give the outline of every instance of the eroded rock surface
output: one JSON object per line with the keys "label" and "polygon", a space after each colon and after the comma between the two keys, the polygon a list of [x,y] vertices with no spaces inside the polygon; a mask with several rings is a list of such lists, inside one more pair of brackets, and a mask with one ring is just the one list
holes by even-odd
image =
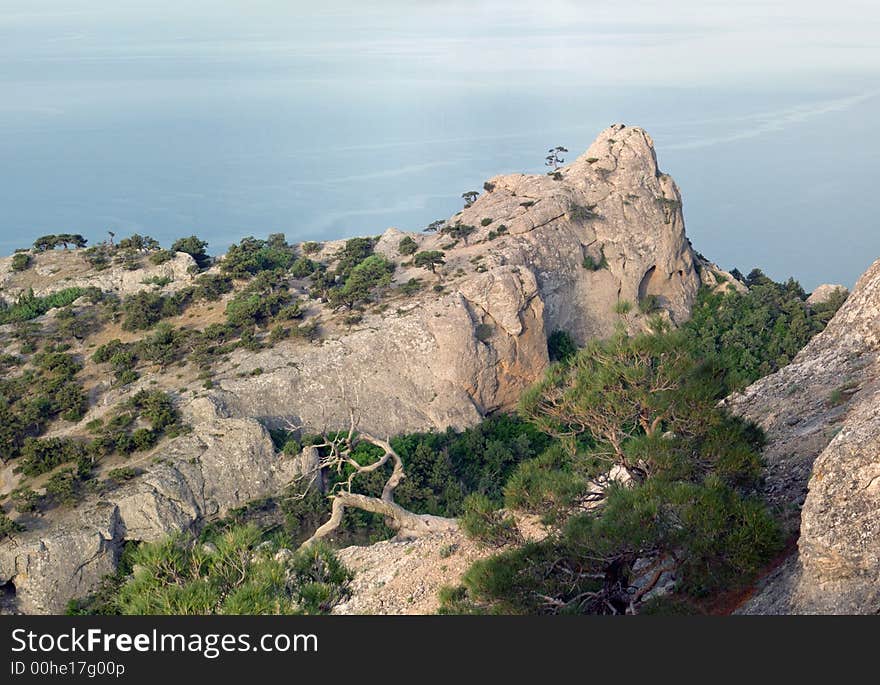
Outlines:
{"label": "eroded rock surface", "polygon": [[801,351],[790,365],[750,386],[744,393],[728,399],[729,407],[763,426],[769,438],[765,456],[768,467],[767,490],[772,501],[786,512],[790,531],[799,533],[797,556],[764,583],[760,592],[741,610],[746,613],[877,613],[880,609],[880,359],[880,260],[862,276],[852,294],[826,328]]}
{"label": "eroded rock surface", "polygon": [[[357,401],[364,428],[385,435],[407,430],[461,428],[473,424],[490,411],[513,407],[522,391],[542,374],[548,363],[546,339],[555,330],[567,331],[579,342],[610,335],[622,317],[615,310],[619,301],[628,300],[632,311],[622,318],[630,331],[644,328],[646,318],[638,308],[648,297],[659,313],[678,323],[687,318],[702,277],[685,234],[679,191],[672,179],[659,171],[651,139],[642,129],[615,125],[600,134],[584,155],[559,171],[559,181],[548,175],[507,175],[491,178],[477,200],[446,223],[473,227],[474,232],[457,240],[450,234],[411,234],[420,251],[439,250],[446,254],[442,278],[408,264],[395,250],[404,233],[390,228],[375,248],[400,263],[394,280],[401,284],[413,277],[444,285],[442,294],[428,287],[395,311],[366,312],[361,322],[315,346],[286,341],[256,354],[244,351],[234,354],[227,373],[220,372],[217,396],[233,415],[293,421],[312,431],[347,424],[349,406]],[[321,257],[332,255],[342,242],[325,244]],[[246,376],[259,369],[258,378]]]}
{"label": "eroded rock surface", "polygon": [[169,442],[156,452],[143,475],[98,498],[92,497],[73,509],[29,521],[27,530],[0,545],[0,584],[11,582],[16,590],[16,610],[28,613],[63,613],[68,600],[93,592],[103,576],[113,572],[124,540],[152,542],[194,527],[207,517],[221,515],[252,500],[277,493],[299,475],[297,460],[276,454],[266,429],[254,420],[218,418],[197,424],[192,432]]}

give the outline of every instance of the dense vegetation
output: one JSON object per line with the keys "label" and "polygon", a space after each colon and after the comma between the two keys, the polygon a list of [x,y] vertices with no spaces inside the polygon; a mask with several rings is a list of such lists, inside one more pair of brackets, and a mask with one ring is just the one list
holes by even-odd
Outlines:
{"label": "dense vegetation", "polygon": [[[463,587],[446,595],[446,611],[484,611],[508,613],[631,613],[663,574],[644,581],[644,568],[673,573],[678,598],[699,598],[750,579],[780,546],[780,534],[772,516],[753,493],[760,475],[761,431],[727,415],[715,405],[726,392],[723,368],[695,356],[682,333],[661,333],[630,338],[621,335],[609,341],[592,343],[568,360],[552,367],[547,376],[523,397],[520,414],[555,440],[551,447],[538,457],[519,464],[504,489],[506,508],[540,515],[551,533],[545,540],[516,547],[474,565],[464,578]],[[472,507],[466,526],[490,543],[506,542],[503,518],[484,505]]]}
{"label": "dense vegetation", "polygon": [[688,343],[697,355],[716,356],[727,372],[727,382],[731,389],[739,389],[765,375],[772,373],[790,362],[794,356],[814,335],[822,330],[846,298],[844,291],[838,291],[826,303],[806,305],[807,295],[799,283],[791,279],[784,283],[774,282],[756,268],[745,280],[749,292],[714,293],[705,288],[700,292],[690,320],[684,327]]}
{"label": "dense vegetation", "polygon": [[347,596],[350,574],[329,550],[320,546],[294,553],[282,547],[284,540],[269,538],[255,526],[246,525],[211,531],[200,538],[184,533],[161,542],[131,547],[126,550],[116,575],[107,578],[99,591],[85,600],[71,602],[67,613],[74,614],[202,615],[209,614],[324,614]]}
{"label": "dense vegetation", "polygon": [[[520,463],[505,484],[503,511],[482,496],[470,496],[465,502],[464,529],[487,544],[507,546],[504,551],[472,566],[460,586],[443,591],[444,612],[559,613],[623,613],[641,611],[699,611],[700,600],[748,582],[781,546],[780,528],[757,494],[761,471],[762,432],[717,408],[718,399],[787,363],[827,322],[844,300],[842,294],[821,305],[807,306],[805,293],[794,280],[778,285],[755,269],[746,280],[749,292],[717,294],[705,289],[699,294],[692,321],[676,332],[669,332],[659,319],[654,320],[655,333],[631,338],[622,334],[576,351],[569,335],[556,331],[547,342],[551,358],[559,362],[522,399],[519,414],[554,440],[540,456]],[[520,545],[509,511],[539,515],[551,534],[541,542]],[[673,588],[656,589],[664,578],[674,578]]]}
{"label": "dense vegetation", "polygon": [[0,300],[0,324],[28,321],[43,315],[52,309],[65,307],[86,294],[100,299],[100,291],[90,288],[70,287],[43,297],[36,297],[31,289],[23,293],[13,305],[7,305],[4,300]]}

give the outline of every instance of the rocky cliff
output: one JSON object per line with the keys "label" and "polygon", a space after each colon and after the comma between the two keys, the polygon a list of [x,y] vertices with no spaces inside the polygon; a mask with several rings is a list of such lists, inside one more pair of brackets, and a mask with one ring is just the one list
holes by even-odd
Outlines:
{"label": "rocky cliff", "polygon": [[[678,323],[687,317],[701,280],[701,269],[685,236],[680,193],[671,178],[659,171],[651,139],[642,129],[617,125],[605,130],[580,158],[550,175],[504,175],[486,181],[484,192],[435,233],[406,234],[389,228],[374,248],[397,263],[395,284],[428,280],[416,295],[374,307],[348,322],[317,301],[305,299],[309,319],[321,325],[321,340],[285,340],[261,350],[237,349],[213,368],[212,388],[186,392],[185,383],[201,384],[194,369],[159,368],[120,388],[90,362],[81,374],[90,396],[90,410],[79,424],[53,427],[49,435],[74,435],[139,389],[157,387],[172,393],[193,432],[162,444],[128,465],[144,473],[102,495],[90,495],[75,508],[24,519],[26,531],[0,543],[0,583],[14,593],[15,609],[40,613],[61,611],[68,599],[89,593],[113,567],[125,540],[153,540],[192,527],[253,499],[278,492],[301,472],[298,459],[276,454],[264,426],[294,425],[311,432],[348,427],[350,407],[357,411],[361,429],[382,435],[474,425],[489,412],[513,407],[522,391],[543,373],[548,363],[547,337],[554,331],[566,331],[579,342],[610,334],[618,324],[632,331],[646,327],[647,311]],[[74,285],[90,285],[122,295],[152,287],[167,293],[191,282],[192,259],[182,253],[163,265],[129,271],[115,267],[100,273],[89,273],[73,252],[36,254],[34,268],[13,273],[8,260],[0,262],[0,284],[8,300],[31,287],[38,296]],[[421,251],[443,251],[445,261],[432,272],[417,266],[397,249],[407,234]],[[195,307],[170,322],[174,325],[203,327],[222,319],[222,302]],[[113,325],[79,342],[74,350],[87,360],[95,347],[117,336],[127,342],[138,337]],[[0,494],[7,494],[20,483],[9,466],[0,473]],[[342,242],[325,243],[315,258],[331,263]],[[716,285],[708,265],[703,266],[702,279]],[[292,280],[291,291],[305,293],[305,286]],[[39,321],[51,327],[52,312]]]}
{"label": "rocky cliff", "polygon": [[863,275],[847,301],[822,333],[816,336],[789,365],[727,400],[731,409],[759,423],[768,433],[766,494],[784,512],[792,534],[799,534],[797,552],[763,584],[759,592],[741,610],[745,613],[808,613],[875,614],[880,609],[880,374],[880,260]]}
{"label": "rocky cliff", "polygon": [[[651,302],[651,309],[675,322],[686,318],[701,281],[695,257],[686,238],[679,191],[672,179],[659,171],[651,139],[642,129],[616,125],[602,132],[586,152],[555,175],[503,175],[487,180],[483,194],[445,224],[475,229],[458,240],[455,232],[411,235],[421,251],[439,250],[445,253],[445,265],[433,276],[411,264],[400,264],[395,276],[397,283],[427,276],[442,292],[428,289],[394,311],[366,312],[361,321],[315,347],[286,342],[260,353],[236,355],[220,378],[216,396],[232,415],[292,420],[312,430],[345,423],[355,390],[364,428],[383,434],[471,425],[488,412],[513,406],[524,388],[540,376],[548,363],[546,337],[555,330],[568,331],[578,342],[609,335],[622,316],[614,310],[622,300],[632,306],[623,323],[632,330],[643,328],[646,317],[639,312],[639,303]],[[380,239],[376,250],[401,263],[397,248],[404,234],[392,228]],[[240,373],[262,369],[258,380],[240,378]],[[322,255],[331,256],[340,244],[325,244]]]}

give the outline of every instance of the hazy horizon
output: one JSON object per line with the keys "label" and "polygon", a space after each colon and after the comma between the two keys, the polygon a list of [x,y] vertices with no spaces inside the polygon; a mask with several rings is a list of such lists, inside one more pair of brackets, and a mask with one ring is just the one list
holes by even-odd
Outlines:
{"label": "hazy horizon", "polygon": [[607,124],[619,122],[645,127],[655,140],[660,164],[681,186],[688,233],[696,249],[726,268],[759,266],[776,278],[797,277],[809,290],[822,281],[851,284],[880,253],[872,187],[880,150],[874,131],[880,108],[880,9],[872,2],[685,2],[540,2],[375,2],[324,2],[317,9],[304,2],[137,2],[116,6],[91,0],[32,2],[0,0],[0,151],[5,162],[0,178],[0,247],[5,254],[48,232],[80,232],[96,242],[108,231],[147,233],[165,242],[193,232],[208,240],[215,253],[244,236],[283,232],[293,241],[380,233],[390,226],[414,231],[459,209],[461,193],[502,172],[542,172],[547,147],[564,144],[575,158]]}

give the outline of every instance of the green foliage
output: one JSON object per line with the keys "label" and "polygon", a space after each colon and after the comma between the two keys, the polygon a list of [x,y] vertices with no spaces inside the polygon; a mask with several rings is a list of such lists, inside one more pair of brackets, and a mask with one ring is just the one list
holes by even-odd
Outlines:
{"label": "green foliage", "polygon": [[66,249],[71,245],[78,248],[86,247],[87,241],[81,234],[65,234],[52,234],[39,237],[35,241],[33,246],[36,251],[41,252],[54,249],[55,247],[62,246]]}
{"label": "green foliage", "polygon": [[301,256],[294,261],[290,268],[290,274],[295,278],[306,278],[319,269],[319,265],[305,256]]}
{"label": "green foliage", "polygon": [[77,421],[86,413],[87,399],[80,385],[74,378],[82,366],[75,358],[64,352],[59,352],[50,346],[33,357],[33,368],[25,369],[20,375],[0,377],[0,453],[4,461],[18,456],[26,440],[41,435],[51,421],[59,417],[71,421]]}
{"label": "green foliage", "polygon": [[70,287],[43,297],[36,297],[32,290],[22,293],[15,304],[10,306],[0,300],[0,325],[10,323],[29,321],[42,315],[53,309],[68,306],[80,297],[88,293],[89,289],[77,287]]}
{"label": "green foliage", "polygon": [[[764,504],[752,495],[761,471],[760,450],[763,438],[759,429],[718,409],[717,400],[726,393],[724,370],[711,360],[700,360],[687,345],[688,334],[677,332],[593,341],[565,362],[550,367],[545,378],[526,393],[521,401],[521,415],[557,440],[538,457],[520,462],[505,484],[505,506],[540,515],[553,532],[543,541],[512,548],[475,564],[463,577],[463,587],[447,594],[443,611],[509,613],[623,613],[630,609],[640,560],[674,570],[676,593],[698,598],[748,581],[781,547],[780,529]],[[492,531],[494,507],[477,500],[468,512],[468,526],[484,534]]]}
{"label": "green foliage", "polygon": [[14,536],[15,534],[24,530],[24,527],[15,521],[12,520],[4,510],[0,509],[0,541],[4,540],[5,538]]}
{"label": "green foliage", "polygon": [[424,288],[424,284],[420,278],[411,278],[405,283],[400,285],[398,289],[403,295],[410,296],[420,291]]}
{"label": "green foliage", "polygon": [[373,254],[374,241],[370,238],[363,238],[360,237],[347,240],[344,246],[336,253],[335,258],[337,261],[335,269],[335,275],[339,281],[345,282],[355,267]]}
{"label": "green foliage", "polygon": [[151,424],[152,429],[158,433],[162,433],[179,422],[179,415],[170,397],[162,391],[154,391],[140,390],[125,403],[125,407],[134,410]]}
{"label": "green foliage", "polygon": [[29,268],[32,262],[31,256],[25,252],[14,253],[11,264],[12,271],[23,271]]}
{"label": "green foliage", "polygon": [[154,265],[160,265],[174,258],[174,253],[169,250],[159,249],[149,255],[148,260]]}
{"label": "green foliage", "polygon": [[465,533],[485,545],[499,547],[519,540],[519,534],[514,519],[508,514],[498,509],[486,495],[479,493],[471,493],[464,501],[460,523]]}
{"label": "green foliage", "polygon": [[227,252],[221,263],[222,270],[227,274],[235,278],[249,278],[263,271],[287,270],[297,261],[294,249],[285,242],[283,234],[276,234],[268,240],[262,240],[251,237],[244,238],[236,245],[232,245]]}
{"label": "green foliage", "polygon": [[278,270],[260,272],[246,288],[236,293],[227,305],[226,310],[227,321],[230,326],[238,328],[251,328],[255,326],[266,326],[290,301],[287,282],[283,271]]}
{"label": "green foliage", "polygon": [[145,236],[135,233],[128,237],[121,239],[117,244],[118,250],[139,252],[144,251],[154,251],[160,249],[160,245],[157,240],[149,236]]}
{"label": "green foliage", "polygon": [[302,243],[301,247],[303,254],[313,254],[319,252],[321,248],[321,243],[314,241],[307,241]]}
{"label": "green foliage", "polygon": [[145,285],[153,285],[158,288],[162,288],[172,282],[171,278],[167,276],[161,276],[155,275],[144,279],[140,282]]}
{"label": "green foliage", "polygon": [[182,313],[191,296],[191,291],[183,291],[170,295],[163,295],[157,292],[149,291],[142,291],[125,297],[122,303],[122,311],[123,317],[122,328],[129,331],[149,329],[164,318],[176,316]]}
{"label": "green foliage", "polygon": [[178,239],[172,245],[171,250],[174,252],[182,252],[188,254],[193,257],[199,269],[204,269],[211,265],[211,257],[207,254],[206,250],[208,243],[200,239],[197,236],[193,235],[188,237]]}
{"label": "green foliage", "polygon": [[481,323],[476,326],[474,330],[474,335],[480,342],[487,343],[491,337],[494,331],[494,327],[489,324]]}
{"label": "green foliage", "polygon": [[197,300],[212,301],[219,300],[221,296],[233,290],[233,284],[232,280],[229,276],[217,274],[201,274],[195,279],[194,284],[193,298]]}
{"label": "green foliage", "polygon": [[464,240],[466,244],[468,237],[476,231],[476,227],[457,222],[453,225],[448,225],[443,227],[440,231],[441,234],[447,235],[454,240]]}
{"label": "green foliage", "polygon": [[596,205],[583,206],[575,204],[571,204],[569,208],[569,217],[574,221],[587,221],[596,218],[595,210]]}
{"label": "green foliage", "polygon": [[410,255],[415,253],[418,249],[418,243],[410,236],[405,236],[399,241],[398,248],[398,252],[402,255]]}
{"label": "green foliage", "polygon": [[39,507],[42,497],[32,489],[28,487],[18,487],[10,493],[10,498],[17,511],[24,513],[28,513],[36,511]]}
{"label": "green foliage", "polygon": [[377,291],[390,285],[395,265],[380,255],[372,254],[352,268],[343,286],[332,290],[330,296],[330,301],[333,306],[338,307],[344,306],[350,309],[359,304],[370,302]]}
{"label": "green foliage", "polygon": [[128,481],[139,475],[140,471],[138,469],[131,467],[118,467],[120,468],[111,469],[107,474],[108,479],[117,483],[120,483]]}
{"label": "green foliage", "polygon": [[632,309],[632,303],[628,300],[618,300],[615,304],[614,308],[614,312],[620,316],[624,316],[628,314]]}
{"label": "green foliage", "polygon": [[655,295],[649,294],[639,299],[639,311],[643,314],[650,314],[660,309],[660,299]]}
{"label": "green foliage", "polygon": [[80,485],[81,481],[76,472],[71,468],[66,468],[55,473],[46,481],[46,496],[56,503],[62,505],[71,505],[77,502],[81,498]]}
{"label": "green foliage", "polygon": [[[538,456],[549,443],[549,438],[514,416],[500,414],[486,420],[477,426],[462,432],[448,430],[442,433],[405,434],[391,439],[392,445],[406,465],[406,477],[395,490],[395,502],[408,509],[420,513],[454,517],[462,515],[465,497],[474,492],[484,494],[497,507],[502,505],[504,483],[518,463]],[[284,497],[279,502],[287,533],[297,543],[304,541],[328,518],[330,511],[328,499],[313,489],[304,496]],[[355,510],[348,510],[332,539],[335,544],[361,544],[383,539],[393,534],[380,517]],[[357,478],[357,490],[368,495],[379,496],[391,469],[387,468]],[[272,431],[276,448],[298,453],[302,446],[324,441],[313,436],[302,436],[299,440],[284,431]],[[376,457],[375,448],[363,444],[355,454],[360,461]],[[348,474],[325,473],[328,488]],[[261,521],[265,512],[259,512],[255,517]]]}
{"label": "green foliage", "polygon": [[596,271],[608,268],[609,265],[604,252],[604,248],[600,248],[600,254],[598,259],[589,254],[584,256],[582,264],[583,268],[589,271]]}
{"label": "green foliage", "polygon": [[445,263],[444,254],[442,251],[432,250],[419,252],[414,256],[413,263],[414,266],[424,268],[430,271],[435,274],[436,267]]}
{"label": "green foliage", "polygon": [[18,469],[23,474],[29,476],[36,476],[47,472],[64,463],[75,461],[86,454],[85,446],[80,442],[65,438],[29,438],[25,439],[21,452]]}
{"label": "green foliage", "polygon": [[548,339],[548,355],[551,362],[566,361],[574,355],[577,351],[578,347],[572,336],[566,331],[559,330],[552,332]]}
{"label": "green foliage", "polygon": [[740,389],[762,376],[772,373],[790,362],[798,351],[817,333],[821,331],[842,303],[843,295],[828,303],[811,307],[806,304],[806,294],[796,281],[790,280],[785,283],[775,283],[755,268],[747,278],[748,292],[714,293],[706,287],[700,291],[693,309],[692,318],[684,327],[687,337],[687,344],[698,356],[717,356],[726,370],[727,384],[731,390]]}
{"label": "green foliage", "polygon": [[328,548],[317,546],[305,551],[276,555],[279,549],[278,542],[267,540],[255,526],[236,526],[201,539],[184,534],[156,543],[141,545],[131,552],[125,565],[132,570],[132,574],[109,579],[100,595],[78,603],[70,609],[78,613],[109,613],[145,615],[241,614],[325,614],[347,597],[351,576]]}

